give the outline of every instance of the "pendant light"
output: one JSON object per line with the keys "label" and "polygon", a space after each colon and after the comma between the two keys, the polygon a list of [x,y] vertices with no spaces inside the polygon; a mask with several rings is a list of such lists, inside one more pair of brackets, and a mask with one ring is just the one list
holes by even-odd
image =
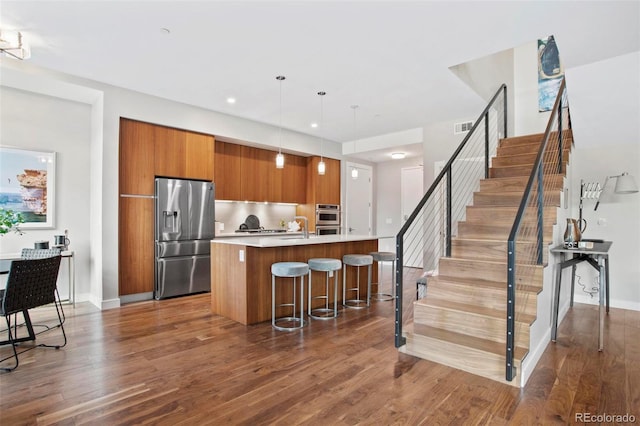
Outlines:
{"label": "pendant light", "polygon": [[[356,110],[358,107],[358,105],[352,105],[351,107],[353,110],[354,133],[354,153],[356,153]],[[358,170],[356,167],[352,167],[351,172],[351,176],[354,180],[358,178]]]}
{"label": "pendant light", "polygon": [[323,128],[323,98],[325,94],[326,96],[326,92],[322,91],[321,91],[317,93],[320,97],[321,113],[320,121],[321,131],[321,158],[319,163],[318,164],[318,174],[321,175],[325,175],[326,170],[326,166],[324,161],[323,158],[323,134],[322,136]]}
{"label": "pendant light", "polygon": [[284,156],[281,151],[282,143],[282,81],[285,80],[285,76],[280,75],[275,78],[279,81],[279,149],[275,159],[277,169],[283,169],[285,160]]}

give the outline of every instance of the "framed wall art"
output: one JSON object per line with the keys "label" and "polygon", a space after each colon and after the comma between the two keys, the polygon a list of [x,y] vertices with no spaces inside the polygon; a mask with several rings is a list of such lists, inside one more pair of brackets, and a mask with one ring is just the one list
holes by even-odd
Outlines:
{"label": "framed wall art", "polygon": [[538,94],[539,112],[550,111],[553,107],[564,73],[563,67],[561,62],[557,45],[553,35],[546,38],[538,40]]}
{"label": "framed wall art", "polygon": [[56,153],[27,150],[4,146],[0,146],[0,209],[11,210],[22,214],[24,221],[20,226],[21,229],[53,228],[54,224],[55,180],[55,167]]}

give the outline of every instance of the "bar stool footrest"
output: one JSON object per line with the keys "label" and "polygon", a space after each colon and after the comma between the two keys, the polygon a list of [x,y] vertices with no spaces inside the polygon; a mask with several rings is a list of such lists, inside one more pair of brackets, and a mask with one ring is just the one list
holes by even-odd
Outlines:
{"label": "bar stool footrest", "polygon": [[372,298],[377,301],[392,301],[394,298],[392,294],[384,293],[374,293],[373,295],[372,293]]}
{"label": "bar stool footrest", "polygon": [[[292,317],[278,317],[271,326],[276,329],[282,331],[292,331],[297,330],[302,328],[307,324],[306,320],[301,320],[300,318]],[[299,325],[289,327],[283,326],[278,325],[278,323],[284,323],[286,322],[294,323]]]}

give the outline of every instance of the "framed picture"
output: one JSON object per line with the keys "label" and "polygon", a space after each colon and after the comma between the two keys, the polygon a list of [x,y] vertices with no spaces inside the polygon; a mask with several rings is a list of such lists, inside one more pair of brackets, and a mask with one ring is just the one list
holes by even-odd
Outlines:
{"label": "framed picture", "polygon": [[19,226],[22,229],[54,228],[55,176],[55,152],[43,152],[0,146],[0,209],[11,210],[21,213],[25,222]]}
{"label": "framed picture", "polygon": [[558,48],[553,35],[546,38],[538,40],[538,92],[539,112],[550,111],[553,107],[564,73],[563,67],[560,60]]}

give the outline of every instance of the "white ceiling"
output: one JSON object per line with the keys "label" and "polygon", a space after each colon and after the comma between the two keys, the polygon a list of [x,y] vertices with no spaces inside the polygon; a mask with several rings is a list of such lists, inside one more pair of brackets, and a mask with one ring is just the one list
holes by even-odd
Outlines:
{"label": "white ceiling", "polygon": [[[433,122],[476,116],[485,104],[447,68],[554,34],[560,49],[565,69],[640,50],[640,2],[476,1],[356,1],[350,2],[274,1],[58,1],[0,0],[0,29],[20,29],[32,44],[32,64],[165,98],[274,125],[279,123],[279,85],[276,75],[287,76],[282,85],[282,125],[286,128],[340,142],[345,142],[420,127]],[[310,123],[320,121],[320,90],[325,91],[323,130],[310,128]],[[225,102],[230,95],[238,100],[233,106]],[[354,124],[353,105],[359,105]]]}

